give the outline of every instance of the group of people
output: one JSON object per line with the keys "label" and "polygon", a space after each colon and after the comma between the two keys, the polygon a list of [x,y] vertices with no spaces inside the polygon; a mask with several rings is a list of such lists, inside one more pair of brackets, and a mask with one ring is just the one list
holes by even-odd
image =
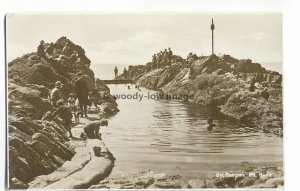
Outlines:
{"label": "group of people", "polygon": [[[136,85],[133,87],[139,91],[141,91],[140,87],[137,85]],[[128,85],[127,88],[129,91],[131,89],[131,85]],[[125,83],[125,85],[126,85],[126,84]]]}
{"label": "group of people", "polygon": [[[125,67],[123,70],[123,74],[125,79],[128,79],[128,71]],[[116,65],[114,69],[115,79],[118,75],[118,69]]]}
{"label": "group of people", "polygon": [[56,63],[60,62],[77,68],[82,66],[85,67],[89,67],[89,65],[87,66],[82,63],[78,53],[76,50],[73,50],[68,42],[66,42],[62,45],[63,47],[61,50],[56,44],[52,43],[46,45],[44,41],[42,40],[39,45],[37,49],[37,55],[51,63]]}
{"label": "group of people", "polygon": [[[85,80],[84,80],[81,72],[80,71],[77,75],[77,80],[75,81],[74,90],[77,96],[78,101],[80,108],[81,113],[81,117],[83,117],[83,114],[86,118],[87,116],[87,107],[89,100],[89,91],[88,86]],[[57,81],[55,84],[55,87],[51,90],[49,94],[49,98],[50,102],[54,108],[57,107],[58,107],[57,102],[60,100],[66,100],[66,99],[62,93],[60,91],[63,86],[63,85],[61,81]],[[70,96],[68,99],[68,104],[72,105],[73,103],[75,106],[75,97],[73,93],[72,93],[68,96]]]}
{"label": "group of people", "polygon": [[153,69],[171,65],[173,54],[173,53],[170,47],[168,49],[164,49],[164,51],[160,51],[160,52],[153,55],[152,58],[152,66],[151,68]]}
{"label": "group of people", "polygon": [[172,63],[182,64],[187,65],[185,64],[190,64],[199,58],[198,57],[196,54],[195,54],[191,52],[188,54],[186,59],[184,59],[181,57],[177,55],[174,55],[170,47],[168,49],[164,49],[164,51],[160,51],[159,53],[153,55],[152,58],[152,62],[151,62],[147,64],[148,68],[148,70],[159,68],[166,66],[171,66]]}
{"label": "group of people", "polygon": [[79,121],[79,115],[86,118],[88,117],[87,112],[87,105],[91,106],[93,102],[96,108],[98,102],[100,98],[100,93],[95,89],[93,92],[89,93],[88,85],[84,79],[82,73],[79,72],[77,75],[77,79],[74,85],[74,91],[76,94],[77,99],[75,99],[75,95],[71,92],[67,100],[60,90],[63,86],[62,82],[58,81],[55,83],[55,87],[49,92],[49,100],[51,104],[55,110],[52,115],[53,119],[56,115],[61,118],[67,130],[69,131],[70,137],[72,137],[71,127],[73,115],[77,124]]}
{"label": "group of people", "polygon": [[[83,117],[88,118],[87,111],[87,106],[92,106],[92,103],[94,103],[95,107],[98,108],[98,103],[100,100],[100,93],[96,88],[93,92],[89,92],[88,84],[86,82],[82,73],[78,72],[75,77],[73,93],[70,93],[68,99],[61,91],[64,85],[61,81],[57,81],[54,88],[49,92],[49,101],[52,106],[54,110],[52,113],[50,112],[51,119],[54,119],[56,117],[60,118],[64,126],[69,133],[69,137],[73,137],[71,130],[73,116],[76,123],[79,123],[79,116]],[[73,72],[80,71],[84,68],[89,67],[82,62],[78,52],[76,48],[71,44],[67,41],[61,41],[59,45],[59,43],[45,43],[42,39],[37,49],[37,55],[47,61],[48,63],[53,64],[54,68],[58,69],[59,72],[63,72],[63,68],[67,66],[75,70]],[[95,137],[98,131],[101,124],[107,126],[107,122],[99,122],[99,126],[95,125],[91,126],[86,126],[84,130],[86,137],[90,138]],[[95,136],[91,136],[91,129],[94,129]]]}

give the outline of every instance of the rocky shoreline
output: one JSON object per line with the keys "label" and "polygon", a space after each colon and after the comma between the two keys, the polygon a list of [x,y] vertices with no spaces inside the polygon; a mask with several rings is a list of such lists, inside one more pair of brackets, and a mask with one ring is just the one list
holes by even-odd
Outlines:
{"label": "rocky shoreline", "polygon": [[[202,56],[188,62],[181,61],[171,60],[171,64],[161,63],[162,67],[151,67],[151,61],[145,65],[133,66],[129,66],[128,73],[128,78],[133,80],[140,86],[150,89],[159,91],[167,95],[184,96],[192,96],[191,102],[205,106],[218,108],[223,114],[246,123],[253,128],[260,129],[265,132],[270,132],[279,136],[283,136],[282,93],[282,88],[281,84],[282,76],[277,72],[267,70],[257,63],[253,63],[250,59],[239,60],[234,58],[229,55],[224,55],[219,57],[213,54],[209,56]],[[267,86],[270,96],[269,100],[265,100],[259,93]],[[256,83],[256,90],[252,92],[248,90],[253,79]],[[119,79],[125,79],[124,73],[116,78]]]}
{"label": "rocky shoreline", "polygon": [[[80,134],[75,134],[75,138],[69,139],[63,124],[59,119],[49,120],[47,113],[54,110],[48,100],[48,96],[49,90],[53,88],[56,81],[61,81],[65,86],[61,89],[63,96],[68,97],[69,93],[74,93],[74,82],[76,77],[76,73],[81,72],[88,85],[89,91],[93,91],[96,86],[100,92],[102,97],[100,105],[100,110],[89,111],[90,115],[89,119],[80,118],[80,124],[73,124],[76,133],[76,128],[82,132],[83,128],[77,128],[76,126],[85,124],[92,120],[98,120],[104,117],[108,118],[118,112],[117,104],[115,100],[109,93],[109,89],[100,79],[95,79],[93,71],[89,67],[90,61],[85,55],[85,51],[79,46],[75,44],[65,37],[61,37],[54,44],[57,51],[62,51],[64,44],[68,43],[70,47],[70,54],[75,51],[77,52],[77,61],[72,57],[66,60],[53,60],[40,57],[36,52],[26,54],[8,63],[8,128],[9,184],[9,188],[15,189],[38,188],[88,188],[94,181],[98,181],[109,175],[112,168],[114,159],[108,156],[112,155],[100,140],[89,140],[85,142],[80,138]],[[96,145],[107,153],[102,157],[95,157],[90,149]],[[78,183],[78,179],[85,177],[87,178]],[[50,43],[46,43],[45,46],[50,46]],[[94,117],[91,113],[95,113]]]}
{"label": "rocky shoreline", "polygon": [[[110,95],[108,87],[99,79],[95,79],[93,71],[89,67],[90,61],[85,55],[84,49],[70,41],[67,37],[62,37],[54,43],[57,49],[61,49],[67,41],[71,46],[71,51],[77,50],[81,62],[52,62],[38,56],[35,52],[27,54],[8,63],[8,96],[9,168],[9,187],[13,189],[39,189],[43,188],[50,189],[81,189],[88,188],[93,189],[106,188],[115,189],[120,188],[124,189],[163,188],[239,188],[243,187],[258,188],[280,188],[283,184],[283,173],[280,167],[250,167],[241,174],[256,173],[254,177],[213,177],[205,179],[191,179],[187,180],[178,175],[168,175],[164,173],[155,173],[149,169],[134,174],[117,177],[109,177],[114,165],[114,158],[105,145],[100,139],[93,139],[83,140],[79,138],[85,124],[91,121],[111,117],[119,111],[115,99]],[[239,61],[230,57],[217,57],[213,55],[208,57],[200,57],[189,66],[182,63],[173,63],[172,65],[154,69],[150,69],[145,65],[128,67],[129,77],[139,85],[151,89],[159,90],[166,94],[194,95],[193,103],[217,107],[224,113],[236,119],[247,122],[255,128],[259,128],[282,136],[282,114],[281,75],[264,69],[255,63],[256,70],[250,72],[243,68],[254,63],[247,61]],[[80,124],[73,124],[72,132],[75,138],[69,139],[61,121],[57,120],[48,120],[45,113],[54,110],[47,99],[48,93],[56,81],[60,81],[65,85],[62,93],[66,96],[73,92],[73,86],[75,75],[78,71],[82,72],[91,92],[96,87],[100,90],[103,100],[100,105],[100,110],[89,110],[89,119],[80,118]],[[271,99],[267,101],[261,98],[259,92],[248,92],[248,85],[254,77],[262,87],[266,79],[270,86],[274,86],[270,89]],[[101,147],[101,156],[95,156],[93,149],[94,146]],[[236,65],[236,69],[232,69],[231,64]],[[269,174],[267,177],[258,174]],[[124,78],[121,74],[118,78]]]}
{"label": "rocky shoreline", "polygon": [[179,175],[168,175],[165,173],[155,173],[150,170],[144,170],[133,174],[129,174],[115,177],[109,177],[90,187],[90,189],[158,189],[189,189],[218,188],[283,188],[284,183],[283,178],[283,173],[281,168],[277,167],[253,167],[249,166],[246,170],[239,172],[234,172],[218,173],[215,177],[201,178],[196,178],[188,179],[184,178]]}

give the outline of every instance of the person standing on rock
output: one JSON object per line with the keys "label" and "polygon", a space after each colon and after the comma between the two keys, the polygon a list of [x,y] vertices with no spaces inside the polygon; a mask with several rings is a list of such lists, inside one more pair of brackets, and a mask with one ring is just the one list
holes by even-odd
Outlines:
{"label": "person standing on rock", "polygon": [[70,93],[68,100],[68,107],[69,107],[71,111],[74,116],[75,122],[78,123],[79,123],[79,117],[78,110],[75,104],[75,97],[73,93]]}
{"label": "person standing on rock", "polygon": [[44,40],[41,40],[39,46],[38,45],[37,52],[38,56],[40,56],[42,58],[46,58],[45,49],[44,44]]}
{"label": "person standing on rock", "polygon": [[77,74],[78,78],[75,83],[75,91],[77,95],[79,102],[81,113],[81,117],[83,117],[83,113],[87,119],[88,116],[87,115],[87,108],[88,100],[89,90],[87,84],[83,78],[82,77],[82,73],[80,72]]}
{"label": "person standing on rock", "polygon": [[126,68],[124,68],[123,73],[125,77],[126,80],[128,77],[128,72]]}
{"label": "person standing on rock", "polygon": [[168,49],[168,65],[171,65],[172,61],[173,53],[170,47]]}
{"label": "person standing on rock", "polygon": [[58,108],[52,115],[52,120],[57,114],[58,116],[58,117],[62,119],[63,123],[63,124],[65,128],[69,133],[69,137],[72,138],[73,136],[71,131],[72,117],[73,117],[72,113],[70,109],[67,105],[65,105],[63,100],[58,100],[57,103]]}
{"label": "person standing on rock", "polygon": [[157,64],[156,55],[155,53],[152,57],[152,63],[156,68]]}
{"label": "person standing on rock", "polygon": [[118,75],[118,69],[116,65],[114,71],[115,75],[115,79]]}
{"label": "person standing on rock", "polygon": [[160,53],[159,58],[159,64],[158,68],[163,66],[163,55],[164,55],[163,51],[160,51],[159,55]]}
{"label": "person standing on rock", "polygon": [[50,92],[49,96],[50,102],[53,107],[57,107],[57,101],[62,99],[63,100],[64,98],[61,92],[62,91],[60,91],[63,86],[63,84],[59,81],[58,80],[55,84],[55,88],[53,88]]}
{"label": "person standing on rock", "polygon": [[158,52],[155,56],[156,63],[155,66],[157,68],[159,68],[159,63],[160,65],[159,61],[160,63],[160,57]]}

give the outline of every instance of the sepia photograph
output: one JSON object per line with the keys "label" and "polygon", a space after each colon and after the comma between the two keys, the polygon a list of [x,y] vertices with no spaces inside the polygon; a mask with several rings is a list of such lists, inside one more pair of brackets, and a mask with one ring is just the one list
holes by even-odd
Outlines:
{"label": "sepia photograph", "polygon": [[264,14],[260,13],[223,13],[154,13],[64,14],[25,14],[11,13],[6,15],[5,22],[7,101],[7,184],[10,189],[208,189],[276,189],[280,190],[284,188],[284,133],[283,122],[282,15],[277,13]]}

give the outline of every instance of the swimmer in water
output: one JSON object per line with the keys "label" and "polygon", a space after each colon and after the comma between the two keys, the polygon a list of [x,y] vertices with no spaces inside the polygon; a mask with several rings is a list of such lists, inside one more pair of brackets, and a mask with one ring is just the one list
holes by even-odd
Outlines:
{"label": "swimmer in water", "polygon": [[212,131],[213,130],[213,126],[215,126],[214,122],[213,124],[213,120],[210,116],[207,120],[207,124],[208,123],[206,126],[208,131]]}

